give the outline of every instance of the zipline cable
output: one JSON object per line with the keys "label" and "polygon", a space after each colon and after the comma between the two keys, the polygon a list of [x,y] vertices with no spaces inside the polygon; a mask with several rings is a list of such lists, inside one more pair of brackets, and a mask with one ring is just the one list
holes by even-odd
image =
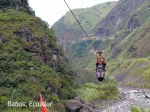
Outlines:
{"label": "zipline cable", "polygon": [[76,20],[84,32],[85,34],[89,39],[95,50],[96,51],[97,50],[92,41],[84,29],[80,23],[71,9],[65,0],[64,1],[65,3],[69,9]]}

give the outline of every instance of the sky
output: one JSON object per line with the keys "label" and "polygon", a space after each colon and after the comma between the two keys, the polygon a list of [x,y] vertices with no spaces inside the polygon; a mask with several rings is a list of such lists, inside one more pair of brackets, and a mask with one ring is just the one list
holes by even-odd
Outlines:
{"label": "sky", "polygon": [[[69,10],[64,1],[64,0],[28,0],[29,2],[30,7],[32,7],[32,8],[35,12],[36,16],[41,18],[42,20],[46,21],[49,25],[50,26],[51,26],[57,21],[64,15],[69,11]],[[98,4],[110,1],[119,1],[117,0],[65,0],[69,6],[71,9],[84,8],[91,7]]]}

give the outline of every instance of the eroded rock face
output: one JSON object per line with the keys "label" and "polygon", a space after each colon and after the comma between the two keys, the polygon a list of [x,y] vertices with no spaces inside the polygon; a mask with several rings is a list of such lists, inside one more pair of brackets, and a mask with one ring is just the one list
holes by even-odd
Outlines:
{"label": "eroded rock face", "polygon": [[138,15],[134,14],[133,14],[128,24],[128,29],[134,29],[138,27],[139,25],[140,27],[140,21],[138,17]]}
{"label": "eroded rock face", "polygon": [[[116,30],[120,30],[124,28],[125,26],[126,28],[127,29],[134,29],[141,25],[140,19],[141,19],[138,14],[134,14],[130,12],[134,12],[134,10],[138,9],[138,8],[143,1],[144,0],[119,0],[115,7],[113,8],[103,20],[98,23],[99,27],[97,31],[95,33],[96,36],[102,37],[106,37],[111,36],[114,31]],[[127,26],[125,25],[128,24]]]}
{"label": "eroded rock face", "polygon": [[110,31],[102,28],[99,28],[97,32],[100,36],[101,37],[106,37],[110,36]]}
{"label": "eroded rock face", "polygon": [[76,100],[70,100],[66,103],[65,108],[66,106],[66,111],[69,112],[79,112],[83,107],[81,103],[82,102],[80,102]]}
{"label": "eroded rock face", "polygon": [[150,94],[146,94],[145,97],[146,98],[150,99]]}
{"label": "eroded rock face", "polygon": [[0,44],[2,42],[3,34],[0,34]]}
{"label": "eroded rock face", "polygon": [[[24,47],[24,50],[31,53],[32,55],[37,57],[41,59],[46,65],[51,67],[56,68],[57,64],[57,58],[58,50],[56,50],[55,45],[55,44],[50,43],[50,41],[48,37],[45,36],[47,35],[40,36],[36,35],[29,29],[23,26],[20,26],[20,28],[15,30],[14,32],[13,30],[13,35],[19,36],[19,37],[24,39],[28,44],[27,43]],[[0,40],[1,42],[1,37],[2,37],[0,33]],[[53,56],[55,53],[55,58],[53,58]]]}
{"label": "eroded rock face", "polygon": [[65,106],[66,108],[66,112],[97,112],[97,110],[95,106],[93,104],[89,103],[78,97],[74,98],[76,99],[70,100],[68,101]]}

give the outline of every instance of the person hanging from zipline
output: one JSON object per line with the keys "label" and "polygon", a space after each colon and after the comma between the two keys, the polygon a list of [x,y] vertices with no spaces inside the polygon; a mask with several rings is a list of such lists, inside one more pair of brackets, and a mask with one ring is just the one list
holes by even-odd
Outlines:
{"label": "person hanging from zipline", "polygon": [[[96,54],[96,71],[97,77],[99,81],[103,81],[104,79],[105,74],[106,60],[106,56],[104,50],[103,52],[99,52],[97,49]],[[82,26],[79,21],[76,17],[75,15],[65,0],[64,1],[65,3],[71,12],[74,17],[78,23],[79,25],[82,29],[85,34],[86,35],[93,46],[96,51],[96,48],[94,44],[93,45],[92,41]],[[98,56],[98,52],[101,56],[101,58],[99,61]]]}
{"label": "person hanging from zipline", "polygon": [[[99,81],[103,81],[105,76],[105,72],[106,62],[106,55],[104,50],[101,52],[97,50],[96,53],[96,72],[97,78]],[[98,58],[99,56],[100,54],[100,59]]]}

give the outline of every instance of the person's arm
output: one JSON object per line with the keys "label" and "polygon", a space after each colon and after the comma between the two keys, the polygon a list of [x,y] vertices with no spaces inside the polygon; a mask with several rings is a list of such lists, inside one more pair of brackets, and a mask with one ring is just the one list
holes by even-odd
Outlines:
{"label": "person's arm", "polygon": [[106,54],[104,50],[102,53],[102,57],[104,61],[104,64],[106,64]]}
{"label": "person's arm", "polygon": [[98,62],[98,53],[99,51],[97,49],[96,54],[96,65]]}

